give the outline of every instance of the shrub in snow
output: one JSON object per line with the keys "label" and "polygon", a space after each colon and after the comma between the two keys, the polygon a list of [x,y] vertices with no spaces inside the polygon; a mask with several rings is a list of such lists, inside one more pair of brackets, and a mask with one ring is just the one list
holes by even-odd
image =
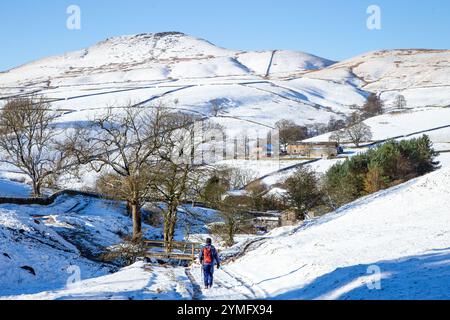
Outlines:
{"label": "shrub in snow", "polygon": [[325,198],[329,200],[330,206],[334,209],[352,201],[362,196],[376,192],[380,190],[394,186],[414,178],[435,170],[438,164],[433,160],[437,155],[428,136],[424,135],[423,137],[416,139],[400,141],[390,141],[382,145],[375,149],[370,150],[366,153],[358,155],[342,163],[334,165],[326,174],[324,181]]}

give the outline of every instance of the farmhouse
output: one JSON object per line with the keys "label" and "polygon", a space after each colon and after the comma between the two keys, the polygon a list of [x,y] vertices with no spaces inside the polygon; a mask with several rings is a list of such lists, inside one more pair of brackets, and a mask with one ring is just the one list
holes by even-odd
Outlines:
{"label": "farmhouse", "polygon": [[287,153],[292,156],[299,156],[311,158],[327,158],[336,156],[340,153],[340,149],[338,145],[334,142],[322,142],[318,143],[312,142],[296,142],[298,143],[289,144],[287,148]]}

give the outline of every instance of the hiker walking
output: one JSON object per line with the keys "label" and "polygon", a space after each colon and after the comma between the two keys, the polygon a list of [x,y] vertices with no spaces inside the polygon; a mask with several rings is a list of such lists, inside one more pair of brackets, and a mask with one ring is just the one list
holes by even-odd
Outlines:
{"label": "hiker walking", "polygon": [[206,244],[201,250],[199,257],[200,262],[202,265],[202,267],[204,278],[205,289],[211,288],[213,284],[214,266],[217,265],[217,269],[221,268],[220,267],[220,259],[216,249],[212,244],[212,240],[210,238],[206,239]]}

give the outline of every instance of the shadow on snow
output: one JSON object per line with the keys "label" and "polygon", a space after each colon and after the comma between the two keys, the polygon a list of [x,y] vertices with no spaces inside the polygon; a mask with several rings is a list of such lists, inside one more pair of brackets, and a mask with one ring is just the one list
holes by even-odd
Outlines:
{"label": "shadow on snow", "polygon": [[[280,294],[272,298],[277,300],[298,299],[303,300],[326,299],[378,300],[382,299],[399,300],[410,299],[414,300],[431,299],[441,300],[450,298],[450,248],[433,250],[429,253],[422,255],[408,257],[401,259],[386,261],[381,261],[376,263],[351,266],[337,269],[316,279],[305,287]],[[379,289],[374,289],[374,274],[369,271],[375,265],[381,272],[381,280]]]}

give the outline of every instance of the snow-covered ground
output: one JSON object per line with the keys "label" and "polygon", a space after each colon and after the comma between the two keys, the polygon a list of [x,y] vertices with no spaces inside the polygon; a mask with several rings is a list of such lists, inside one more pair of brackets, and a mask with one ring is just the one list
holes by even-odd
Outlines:
{"label": "snow-covered ground", "polygon": [[[256,298],[281,299],[450,299],[450,216],[448,209],[450,202],[450,169],[446,168],[392,189],[380,192],[357,201],[327,216],[309,221],[305,225],[293,228],[255,244],[244,256],[226,266],[223,272],[217,271],[218,280],[226,283],[229,274],[241,281],[241,290],[251,290]],[[215,298],[214,289],[208,293],[210,298]],[[381,280],[379,290],[376,281],[379,277]],[[219,297],[223,288],[219,288],[217,294]]]}
{"label": "snow-covered ground", "polygon": [[408,102],[408,107],[441,106],[449,106],[450,92],[448,88],[450,78],[448,70],[450,63],[448,50],[426,50],[406,49],[404,50],[386,50],[368,53],[338,63],[326,68],[304,75],[308,78],[351,83],[366,91],[379,92],[388,107],[392,107],[394,99],[400,94],[404,96]]}
{"label": "snow-covered ground", "polygon": [[[68,279],[75,274],[79,273],[81,280],[104,276],[118,269],[110,264],[100,262],[101,255],[108,248],[124,242],[124,236],[130,235],[132,231],[131,219],[126,214],[125,206],[119,203],[80,196],[61,196],[50,206],[0,204],[0,297],[27,294],[33,294],[45,291],[64,288]],[[180,224],[190,223],[192,233],[205,232],[205,224],[215,219],[215,214],[213,210],[186,206],[180,209],[179,225],[176,230],[176,238],[180,240],[186,237],[185,227]],[[150,239],[157,239],[162,237],[162,229],[143,224],[144,236]],[[191,216],[195,213],[201,215],[201,219]],[[2,185],[7,191],[11,184]],[[176,273],[174,280],[179,279]],[[107,277],[105,281],[111,280]]]}
{"label": "snow-covered ground", "polygon": [[[76,248],[54,232],[55,222],[51,223],[52,227],[35,224],[32,219],[18,213],[11,207],[2,209],[2,235],[9,243],[0,249],[10,256],[0,256],[2,275],[1,297],[8,299],[250,299],[448,299],[450,282],[450,216],[447,209],[450,204],[450,167],[444,167],[438,171],[356,201],[326,216],[308,221],[303,225],[279,228],[266,235],[243,241],[229,250],[223,251],[223,256],[229,256],[233,252],[242,252],[236,258],[227,260],[221,269],[216,271],[216,285],[210,290],[201,290],[201,269],[195,264],[191,269],[152,267],[148,269],[140,262],[109,275],[108,269],[78,256]],[[68,276],[66,268],[74,265],[81,266],[84,281],[66,286]],[[37,276],[33,276],[27,271],[19,268],[25,264],[35,267]],[[46,243],[33,240],[44,229]],[[449,154],[443,154],[439,160],[449,161]],[[20,240],[12,245],[10,239]]]}
{"label": "snow-covered ground", "polygon": [[[266,177],[262,179],[262,183],[267,186],[270,187],[284,182],[295,173],[298,169],[298,167],[294,167],[291,169],[279,172],[274,172]],[[318,159],[314,162],[305,164],[304,167],[308,168],[320,174],[324,174],[330,168],[335,164],[339,163],[345,160],[345,158],[339,158],[337,159]],[[301,164],[302,162],[298,163]]]}
{"label": "snow-covered ground", "polygon": [[[131,228],[129,218],[124,215],[124,208],[108,202],[80,197],[69,197],[65,196],[60,198],[51,206],[38,206],[0,205],[0,275],[1,283],[0,296],[12,294],[39,292],[43,290],[64,284],[69,276],[71,267],[75,266],[80,269],[83,277],[91,277],[105,274],[111,270],[111,266],[89,260],[85,257],[94,258],[103,248],[122,242],[120,234],[128,234]],[[34,275],[21,267],[29,267],[33,269]]]}
{"label": "snow-covered ground", "polygon": [[164,267],[145,267],[144,262],[138,262],[130,266],[122,269],[116,273],[69,284],[58,290],[45,291],[35,294],[25,294],[6,297],[6,299],[25,300],[157,300],[174,300],[191,299],[193,289],[185,273],[184,268]]}
{"label": "snow-covered ground", "polygon": [[[368,119],[364,121],[371,129],[373,135],[372,140],[376,141],[408,135],[408,138],[415,137],[410,135],[419,132],[416,136],[422,136],[424,133],[430,136],[435,143],[449,143],[450,137],[450,108],[416,108],[418,109],[396,113],[389,113]],[[305,141],[318,142],[329,141],[330,132],[307,140]]]}
{"label": "snow-covered ground", "polygon": [[32,191],[30,186],[22,183],[16,182],[10,181],[12,180],[1,179],[0,182],[0,197],[8,197],[25,198],[29,197]]}
{"label": "snow-covered ground", "polygon": [[245,173],[251,177],[258,178],[278,171],[305,162],[305,160],[299,159],[292,160],[274,159],[265,159],[263,160],[227,160],[221,161],[216,163],[217,166],[223,166],[237,169],[241,170]]}

